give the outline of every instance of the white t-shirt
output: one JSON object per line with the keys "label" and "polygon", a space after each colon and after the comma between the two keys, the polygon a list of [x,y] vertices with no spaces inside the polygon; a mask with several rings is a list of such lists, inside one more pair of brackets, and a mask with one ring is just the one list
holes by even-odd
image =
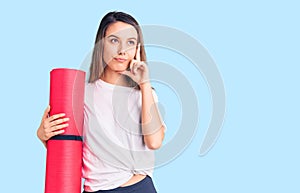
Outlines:
{"label": "white t-shirt", "polygon": [[[141,123],[141,91],[133,88],[113,85],[99,79],[94,83],[87,84],[86,87],[84,115],[84,127],[83,160],[83,177],[85,178],[84,187],[85,191],[89,191],[106,190],[116,188],[128,181],[134,174],[142,174],[152,176],[154,164],[154,151],[147,148],[143,140],[140,123]],[[157,96],[153,90],[153,97],[157,103]]]}

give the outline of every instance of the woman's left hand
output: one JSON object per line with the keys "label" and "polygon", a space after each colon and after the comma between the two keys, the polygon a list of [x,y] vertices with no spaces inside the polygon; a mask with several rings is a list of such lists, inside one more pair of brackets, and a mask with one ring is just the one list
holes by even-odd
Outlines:
{"label": "woman's left hand", "polygon": [[137,50],[135,59],[133,59],[130,63],[130,71],[124,71],[120,73],[128,76],[139,85],[143,84],[144,83],[149,82],[149,72],[147,64],[146,65],[145,61],[141,61],[140,52],[140,45],[139,43]]}

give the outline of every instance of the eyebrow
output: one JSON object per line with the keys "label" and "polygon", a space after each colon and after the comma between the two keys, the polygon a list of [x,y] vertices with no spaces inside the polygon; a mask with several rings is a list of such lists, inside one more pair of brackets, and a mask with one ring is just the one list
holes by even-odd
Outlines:
{"label": "eyebrow", "polygon": [[[119,38],[118,36],[114,35],[110,35],[106,37],[108,38],[112,37]],[[128,38],[126,39],[133,39],[137,40],[137,38],[133,37]]]}

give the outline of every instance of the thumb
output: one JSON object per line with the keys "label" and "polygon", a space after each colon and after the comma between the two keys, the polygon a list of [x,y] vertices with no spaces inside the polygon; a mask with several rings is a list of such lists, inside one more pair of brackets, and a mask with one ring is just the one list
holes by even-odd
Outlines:
{"label": "thumb", "polygon": [[43,116],[43,120],[47,118],[49,114],[50,110],[50,105],[48,105],[44,112]]}

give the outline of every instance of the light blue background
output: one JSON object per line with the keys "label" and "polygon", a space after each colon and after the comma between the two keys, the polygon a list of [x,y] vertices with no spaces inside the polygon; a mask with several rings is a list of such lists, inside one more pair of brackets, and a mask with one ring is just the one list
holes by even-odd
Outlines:
{"label": "light blue background", "polygon": [[[40,119],[49,99],[49,71],[56,67],[65,67],[78,68],[92,47],[99,22],[105,13],[112,10],[120,10],[132,14],[142,25],[149,24],[165,25],[176,28],[189,34],[198,40],[209,52],[216,62],[224,80],[227,99],[227,113],[220,137],[211,151],[204,157],[199,157],[199,149],[210,119],[211,108],[210,93],[201,74],[196,74],[190,63],[186,61],[178,64],[165,49],[166,55],[155,55],[155,50],[149,47],[148,54],[151,59],[173,61],[176,68],[184,68],[197,92],[199,99],[201,117],[197,133],[185,151],[165,165],[155,169],[154,181],[159,192],[238,192],[300,192],[299,123],[300,96],[299,87],[299,54],[300,46],[299,29],[300,7],[297,1],[217,1],[157,1],[56,1],[46,2],[28,0],[0,2],[0,24],[1,72],[0,77],[1,91],[1,159],[0,163],[1,179],[1,192],[44,192],[45,163],[46,150],[36,136],[36,130],[40,123]],[[173,92],[157,85],[158,95],[165,109],[168,129],[165,143],[172,140],[180,113],[176,113],[180,107]],[[174,58],[179,57],[174,53]],[[171,56],[167,60],[165,56]]]}

